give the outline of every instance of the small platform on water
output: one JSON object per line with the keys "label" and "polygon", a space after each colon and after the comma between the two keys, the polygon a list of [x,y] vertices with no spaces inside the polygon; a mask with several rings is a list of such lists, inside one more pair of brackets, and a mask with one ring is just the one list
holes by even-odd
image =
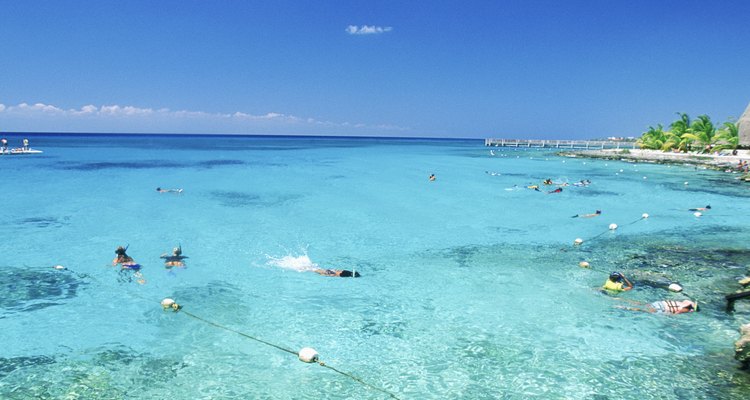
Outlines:
{"label": "small platform on water", "polygon": [[0,156],[15,155],[24,155],[39,154],[43,153],[43,151],[30,148],[26,149],[19,148],[16,148],[12,149],[4,150],[0,149]]}
{"label": "small platform on water", "polygon": [[496,147],[516,147],[539,148],[583,149],[635,149],[637,146],[635,141],[596,141],[574,140],[540,140],[518,139],[503,139],[489,138],[485,140],[485,146]]}

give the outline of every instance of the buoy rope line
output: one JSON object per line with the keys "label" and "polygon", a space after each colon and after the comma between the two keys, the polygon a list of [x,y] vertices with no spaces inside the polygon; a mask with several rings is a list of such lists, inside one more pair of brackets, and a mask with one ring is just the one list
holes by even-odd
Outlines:
{"label": "buoy rope line", "polygon": [[[583,240],[579,243],[578,244],[578,239],[576,239],[576,245],[580,245],[587,242],[597,239],[606,234],[617,229],[617,225],[615,224],[611,224],[609,229],[588,239],[584,240]],[[625,226],[629,226],[634,224],[640,221],[647,219],[647,214],[644,214],[643,216],[631,222],[624,225]]]}
{"label": "buoy rope line", "polygon": [[[182,306],[172,301],[169,304],[164,301],[172,299],[164,299],[161,303],[164,310],[172,309],[175,312],[179,312],[185,315],[214,327],[233,333],[288,353],[297,356],[302,360],[299,353],[284,347],[253,336],[209,320],[187,311],[183,310]],[[316,353],[314,357],[311,361],[316,363],[321,366],[353,380],[367,387],[381,392],[386,394],[393,399],[400,400],[399,397],[385,389],[376,386],[365,381],[358,377],[344,371],[342,371],[318,359],[318,355]],[[66,271],[75,275],[81,278],[88,278],[93,280],[100,284],[105,284],[94,275],[79,273],[68,268],[57,265],[52,268],[61,271]],[[154,302],[153,300],[140,295],[130,290],[126,290],[127,293],[134,297],[150,303]]]}

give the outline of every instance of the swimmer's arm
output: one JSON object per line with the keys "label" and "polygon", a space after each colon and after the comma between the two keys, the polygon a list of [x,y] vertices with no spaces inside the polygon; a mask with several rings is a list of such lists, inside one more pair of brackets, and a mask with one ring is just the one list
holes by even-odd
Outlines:
{"label": "swimmer's arm", "polygon": [[623,279],[627,285],[626,287],[623,287],[623,291],[627,291],[633,289],[633,285],[634,286],[623,274]]}

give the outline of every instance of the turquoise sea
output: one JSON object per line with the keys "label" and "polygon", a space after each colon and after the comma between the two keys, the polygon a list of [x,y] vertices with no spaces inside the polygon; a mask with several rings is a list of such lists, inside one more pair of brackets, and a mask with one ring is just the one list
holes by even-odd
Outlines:
{"label": "turquoise sea", "polygon": [[[750,373],[740,371],[732,355],[740,324],[750,322],[750,301],[738,302],[735,314],[725,313],[723,296],[740,288],[735,281],[749,272],[750,187],[734,179],[737,175],[688,167],[558,157],[550,150],[485,148],[480,140],[154,135],[46,135],[30,135],[31,146],[45,152],[34,156],[1,156],[3,223],[0,230],[0,399],[316,399],[607,399],[746,399],[750,394]],[[618,307],[640,302],[688,298],[699,300],[701,312],[672,316],[629,311]],[[636,289],[618,296],[604,295],[598,289],[615,269],[636,281]],[[141,279],[110,265],[120,244],[143,267]],[[167,270],[159,256],[181,244],[188,267]],[[356,270],[361,278],[332,278],[310,272],[313,267]],[[304,347],[314,348],[328,367],[300,362],[293,353]],[[683,295],[637,283],[646,280],[678,281],[686,290]],[[565,186],[560,194],[541,184],[546,177],[558,182],[592,181],[587,187]],[[169,296],[183,306],[182,312],[163,311],[159,302]],[[686,209],[710,204],[713,208],[698,217]],[[570,218],[599,209],[603,214],[595,218]],[[183,193],[157,193],[156,188],[183,188]],[[589,261],[591,269],[579,268],[579,261]],[[9,136],[13,148],[22,137]],[[542,192],[525,188],[536,183]]]}

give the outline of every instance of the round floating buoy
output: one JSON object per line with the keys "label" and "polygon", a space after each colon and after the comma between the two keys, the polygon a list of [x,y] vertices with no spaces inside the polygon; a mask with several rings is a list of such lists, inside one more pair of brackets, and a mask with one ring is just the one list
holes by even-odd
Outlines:
{"label": "round floating buoy", "polygon": [[54,269],[59,270],[65,270],[66,268],[64,266],[60,265],[57,265],[53,266]]}
{"label": "round floating buoy", "polygon": [[645,180],[648,178],[645,176],[642,178]]}
{"label": "round floating buoy", "polygon": [[308,363],[318,362],[319,354],[314,349],[309,347],[305,347],[300,350],[298,354],[299,360]]}
{"label": "round floating buoy", "polygon": [[684,181],[684,185],[688,185],[688,184],[687,180],[685,183]]}
{"label": "round floating buoy", "polygon": [[693,215],[696,217],[701,217],[702,215],[703,214],[699,212],[695,212]]}
{"label": "round floating buoy", "polygon": [[643,213],[642,216],[643,219],[645,219],[649,218],[649,214],[647,213]]}
{"label": "round floating buoy", "polygon": [[670,290],[676,292],[681,292],[683,289],[679,284],[673,283],[668,286],[669,291]]}
{"label": "round floating buoy", "polygon": [[164,310],[171,309],[175,311],[179,310],[181,308],[173,299],[169,298],[166,298],[161,301],[161,304]]}
{"label": "round floating buoy", "polygon": [[609,225],[609,230],[616,230],[618,228],[617,224],[613,223]]}
{"label": "round floating buoy", "polygon": [[624,170],[622,169],[620,169],[619,172],[624,172]]}
{"label": "round floating buoy", "polygon": [[590,264],[586,261],[582,261],[580,262],[579,263],[579,267],[584,268],[590,268]]}
{"label": "round floating buoy", "polygon": [[583,239],[579,238],[576,238],[574,241],[574,245],[581,245],[583,243]]}

